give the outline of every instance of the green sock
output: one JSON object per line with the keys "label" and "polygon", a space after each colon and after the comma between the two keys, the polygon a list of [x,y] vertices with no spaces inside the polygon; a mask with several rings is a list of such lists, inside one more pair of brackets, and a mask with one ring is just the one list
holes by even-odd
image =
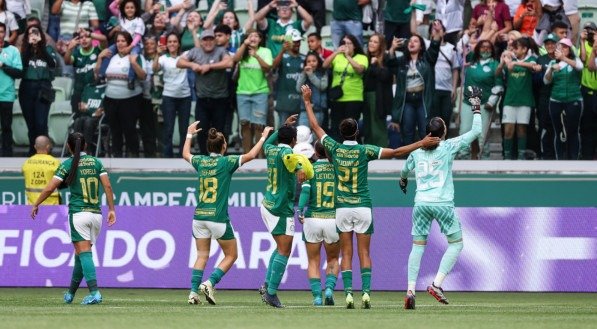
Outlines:
{"label": "green sock", "polygon": [[192,272],[191,287],[191,291],[198,293],[198,288],[201,282],[203,275],[203,270],[193,269]]}
{"label": "green sock", "polygon": [[270,257],[268,268],[266,272],[266,276],[265,281],[266,285],[270,285],[269,284],[271,277],[271,273],[273,266],[275,258],[278,254],[277,249],[275,249]]}
{"label": "green sock", "polygon": [[409,286],[408,290],[412,290],[414,293],[414,288],[418,275],[420,267],[421,260],[425,250],[426,245],[413,244],[409,257],[408,262],[408,286]]}
{"label": "green sock", "polygon": [[75,255],[75,261],[71,279],[71,283],[68,291],[69,291],[70,294],[74,295],[79,287],[80,284],[83,278],[83,271],[79,255]]}
{"label": "green sock", "polygon": [[520,137],[517,139],[518,143],[518,159],[520,160],[524,160],[525,153],[526,149],[527,141],[526,135],[525,137]]}
{"label": "green sock", "polygon": [[82,271],[90,292],[92,294],[98,291],[95,266],[93,262],[92,252],[90,251],[80,252],[79,257],[82,267]]}
{"label": "green sock", "polygon": [[289,258],[283,255],[277,254],[273,262],[270,280],[268,286],[268,294],[275,295],[282,280],[286,267]]}
{"label": "green sock", "polygon": [[337,276],[333,274],[327,274],[326,279],[325,285],[326,289],[330,288],[328,289],[334,290],[336,285],[337,280]]}
{"label": "green sock", "polygon": [[371,280],[371,268],[363,268],[361,269],[362,287],[362,292],[370,294]]}
{"label": "green sock", "polygon": [[512,139],[504,139],[503,141],[504,155],[504,159],[507,160],[511,160],[512,157],[513,141]]}
{"label": "green sock", "polygon": [[341,271],[343,283],[344,285],[344,289],[345,295],[352,294],[352,270]]}
{"label": "green sock", "polygon": [[321,286],[320,278],[309,278],[309,281],[313,297],[315,298],[317,297],[321,297],[322,293]]}
{"label": "green sock", "polygon": [[455,264],[460,253],[463,248],[463,241],[458,241],[460,242],[449,243],[448,247],[441,260],[439,268],[439,272],[447,275],[451,271]]}
{"label": "green sock", "polygon": [[225,272],[219,268],[215,268],[211,275],[210,274],[209,280],[212,284],[212,286],[214,286],[218,283],[219,283],[222,278],[225,274]]}

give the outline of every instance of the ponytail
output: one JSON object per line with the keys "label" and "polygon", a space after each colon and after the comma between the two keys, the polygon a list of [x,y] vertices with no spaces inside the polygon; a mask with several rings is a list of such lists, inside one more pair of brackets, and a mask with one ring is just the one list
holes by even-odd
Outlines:
{"label": "ponytail", "polygon": [[70,170],[64,182],[64,185],[70,186],[74,179],[77,174],[80,158],[80,154],[83,149],[85,145],[85,139],[81,133],[73,133],[69,135],[67,143],[70,149],[73,154],[73,157]]}

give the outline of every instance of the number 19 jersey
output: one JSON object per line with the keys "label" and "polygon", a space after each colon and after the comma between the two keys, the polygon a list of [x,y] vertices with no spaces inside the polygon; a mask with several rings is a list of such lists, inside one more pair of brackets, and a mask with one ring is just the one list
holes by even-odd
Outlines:
{"label": "number 19 jersey", "polygon": [[[82,153],[79,162],[75,177],[69,187],[70,192],[69,209],[69,214],[84,212],[101,213],[100,205],[99,190],[100,182],[99,177],[107,174],[100,160],[92,156]],[[73,156],[60,164],[54,175],[59,180],[64,181],[69,173],[72,166]]]}
{"label": "number 19 jersey", "polygon": [[322,143],[325,148],[332,157],[336,176],[336,190],[335,192],[336,208],[372,207],[371,199],[368,184],[368,162],[374,160],[379,159],[381,155],[381,148],[373,145],[361,145],[354,141],[345,141],[341,144],[337,142],[332,138],[325,134],[322,139]]}

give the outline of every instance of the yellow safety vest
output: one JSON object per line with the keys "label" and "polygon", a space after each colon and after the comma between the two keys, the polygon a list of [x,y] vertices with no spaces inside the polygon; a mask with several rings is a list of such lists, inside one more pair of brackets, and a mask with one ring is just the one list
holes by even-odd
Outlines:
{"label": "yellow safety vest", "polygon": [[[42,191],[50,182],[56,170],[60,164],[60,161],[52,156],[47,154],[36,154],[26,160],[22,167],[22,171],[25,179],[25,190],[28,203],[33,204],[37,199]],[[60,196],[58,190],[56,190],[41,204],[48,205],[58,205]]]}

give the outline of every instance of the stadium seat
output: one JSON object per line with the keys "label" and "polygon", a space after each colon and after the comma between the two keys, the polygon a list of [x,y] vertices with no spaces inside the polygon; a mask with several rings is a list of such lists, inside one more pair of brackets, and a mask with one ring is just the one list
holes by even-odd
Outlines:
{"label": "stadium seat", "polygon": [[48,130],[49,136],[55,145],[64,145],[67,135],[68,137],[69,128],[72,124],[73,116],[72,109],[70,101],[57,101],[52,104],[50,109],[48,121]]}
{"label": "stadium seat", "polygon": [[53,88],[56,93],[56,101],[65,101],[70,100],[72,94],[73,88],[73,78],[69,77],[56,77],[52,83]]}
{"label": "stadium seat", "polygon": [[19,102],[15,101],[13,105],[13,120],[11,125],[13,133],[13,141],[16,146],[29,146],[28,130],[21,108]]}

